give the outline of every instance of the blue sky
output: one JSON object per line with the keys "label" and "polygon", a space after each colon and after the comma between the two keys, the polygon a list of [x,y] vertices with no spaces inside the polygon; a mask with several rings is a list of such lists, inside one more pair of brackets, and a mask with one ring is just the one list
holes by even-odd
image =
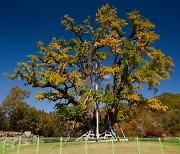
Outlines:
{"label": "blue sky", "polygon": [[[155,32],[160,35],[160,39],[155,44],[156,48],[160,48],[164,52],[166,56],[171,56],[175,65],[174,70],[176,71],[171,76],[171,80],[167,81],[162,81],[157,94],[160,94],[164,92],[180,93],[180,84],[179,80],[180,74],[180,54],[179,50],[180,38],[180,1],[178,0],[127,0],[91,0],[87,1],[79,0],[32,0],[28,1],[20,0],[12,1],[14,0],[0,0],[0,67],[0,104],[5,98],[12,86],[17,85],[24,89],[31,90],[31,97],[25,101],[39,109],[42,109],[48,112],[53,111],[54,104],[46,101],[42,102],[35,102],[33,97],[38,90],[23,86],[23,81],[9,81],[2,73],[8,73],[12,74],[18,61],[27,61],[27,55],[37,53],[36,42],[40,40],[47,44],[50,42],[52,37],[60,38],[62,36],[67,39],[71,36],[69,34],[60,23],[61,19],[63,18],[64,14],[68,14],[74,18],[76,23],[81,23],[84,18],[91,15],[91,20],[93,21],[98,8],[99,8],[104,4],[108,3],[112,6],[116,7],[118,12],[119,17],[126,18],[126,13],[135,9],[140,11],[143,16],[147,18],[156,25]],[[145,87],[142,93],[147,97],[153,97],[153,92],[149,92]]]}

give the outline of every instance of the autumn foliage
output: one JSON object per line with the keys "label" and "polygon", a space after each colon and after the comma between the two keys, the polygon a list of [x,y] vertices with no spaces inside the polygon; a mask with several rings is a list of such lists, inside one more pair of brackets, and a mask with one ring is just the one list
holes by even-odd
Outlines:
{"label": "autumn foliage", "polygon": [[[57,110],[60,116],[66,115],[66,120],[73,120],[82,124],[87,125],[87,129],[94,129],[95,125],[95,103],[100,103],[104,108],[105,120],[108,127],[128,118],[130,112],[135,108],[137,113],[143,110],[162,110],[166,111],[167,107],[163,105],[160,101],[155,98],[151,99],[145,99],[141,93],[142,84],[146,84],[150,90],[155,90],[160,83],[160,81],[169,79],[169,74],[172,70],[173,63],[170,57],[166,57],[160,49],[156,49],[152,44],[159,39],[159,35],[154,32],[155,25],[145,18],[137,11],[133,11],[127,14],[127,19],[120,18],[117,13],[117,9],[106,4],[99,9],[96,14],[96,26],[91,25],[90,17],[84,20],[83,24],[77,25],[72,17],[66,14],[61,22],[64,26],[66,30],[74,33],[74,38],[67,40],[63,38],[58,39],[54,38],[47,46],[40,42],[37,43],[39,51],[37,55],[29,55],[30,60],[27,62],[19,62],[14,74],[7,76],[12,80],[16,78],[23,80],[25,85],[29,85],[36,88],[41,88],[42,90],[38,92],[35,98],[40,101],[47,99],[55,102]],[[98,86],[98,91],[95,87],[95,82]],[[127,105],[128,110],[122,108]],[[126,32],[127,27],[130,29]],[[107,76],[110,80],[107,81]]]}

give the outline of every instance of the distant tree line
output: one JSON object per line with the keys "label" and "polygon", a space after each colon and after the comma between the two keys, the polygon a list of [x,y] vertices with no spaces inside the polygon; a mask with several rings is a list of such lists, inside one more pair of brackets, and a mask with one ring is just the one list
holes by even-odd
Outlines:
{"label": "distant tree line", "polygon": [[[37,110],[36,108],[32,107],[26,102],[25,103],[24,99],[30,96],[30,92],[26,90],[23,90],[17,86],[11,88],[10,92],[2,103],[0,107],[0,131],[17,131],[19,132],[30,131],[35,134],[42,136],[79,136],[89,130],[85,123],[81,122],[83,119],[83,114],[77,114],[78,109],[72,110],[75,112],[70,112],[66,114],[66,112],[60,113],[57,107],[54,112],[47,113],[42,110]],[[124,103],[118,110],[119,123],[113,125],[114,130],[116,131],[118,135],[122,136],[120,129],[121,127],[127,136],[153,137],[156,136],[180,136],[180,94],[173,94],[165,93],[155,98],[161,100],[162,104],[167,106],[168,108],[166,112],[158,110],[146,110],[143,108],[136,107],[130,108],[128,104]],[[100,132],[104,132],[106,128],[105,113],[105,109],[101,107],[100,112]],[[69,117],[73,116],[79,116],[74,119]],[[79,118],[79,121],[75,120]]]}

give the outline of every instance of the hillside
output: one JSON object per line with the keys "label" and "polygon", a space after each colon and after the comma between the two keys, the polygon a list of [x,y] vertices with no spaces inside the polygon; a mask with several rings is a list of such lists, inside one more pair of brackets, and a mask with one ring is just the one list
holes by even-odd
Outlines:
{"label": "hillside", "polygon": [[[180,136],[180,94],[167,93],[163,93],[160,95],[155,97],[155,98],[160,100],[162,104],[168,107],[167,111],[165,111],[165,112],[161,110],[157,111],[153,110],[149,110],[139,109],[141,111],[137,114],[134,114],[131,119],[128,120],[130,121],[123,121],[121,122],[121,126],[127,136],[135,136],[154,137],[173,136]],[[118,131],[120,136],[121,134],[119,130],[118,127],[116,127],[117,133]]]}

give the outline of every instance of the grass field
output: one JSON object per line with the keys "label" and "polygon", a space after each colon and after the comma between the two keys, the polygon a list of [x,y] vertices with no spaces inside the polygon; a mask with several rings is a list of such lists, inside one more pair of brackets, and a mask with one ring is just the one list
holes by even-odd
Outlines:
{"label": "grass field", "polygon": [[[62,153],[61,154],[138,154],[138,147],[137,142],[133,141],[130,141],[126,142],[114,142],[112,145],[112,142],[63,142],[61,151]],[[180,146],[178,142],[174,143],[162,142],[162,152],[160,146],[160,145],[158,141],[140,141],[139,144],[140,153],[143,154],[180,154]],[[19,148],[19,154],[37,154],[35,153],[42,154],[60,154],[60,150],[60,146],[58,142],[53,142],[55,143],[40,143],[38,149],[36,144],[32,145],[21,145]],[[13,154],[18,153],[18,144],[11,146],[6,145],[6,150],[4,151],[3,150],[4,145],[3,142],[0,142],[0,154],[4,152],[4,153],[7,154]]]}

